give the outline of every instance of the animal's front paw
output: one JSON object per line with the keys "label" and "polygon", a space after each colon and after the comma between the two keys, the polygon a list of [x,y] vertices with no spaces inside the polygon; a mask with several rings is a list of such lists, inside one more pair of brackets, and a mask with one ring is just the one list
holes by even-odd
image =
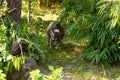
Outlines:
{"label": "animal's front paw", "polygon": [[61,48],[57,46],[56,45],[55,49],[60,50],[61,50]]}

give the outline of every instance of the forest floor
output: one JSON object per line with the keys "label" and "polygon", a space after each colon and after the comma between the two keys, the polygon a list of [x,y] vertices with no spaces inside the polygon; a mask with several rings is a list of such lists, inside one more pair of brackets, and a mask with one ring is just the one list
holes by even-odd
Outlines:
{"label": "forest floor", "polygon": [[[80,44],[76,42],[74,41],[76,40],[67,39],[65,35],[65,37],[62,42],[61,46],[59,47],[62,49],[52,49],[48,48],[45,34],[45,29],[48,25],[50,21],[58,20],[57,19],[59,14],[53,13],[58,11],[60,12],[59,10],[55,11],[57,10],[51,9],[50,11],[46,9],[41,9],[37,10],[33,10],[37,12],[37,11],[45,15],[41,17],[44,22],[42,29],[44,29],[44,30],[38,29],[40,30],[39,35],[44,37],[41,39],[43,42],[42,47],[43,45],[46,50],[44,54],[45,54],[45,59],[44,64],[40,65],[42,64],[38,62],[41,68],[41,71],[46,74],[47,74],[49,70],[48,71],[48,66],[51,65],[55,67],[55,68],[60,67],[64,68],[63,69],[63,74],[62,72],[63,78],[63,80],[120,80],[120,65],[114,66],[105,66],[102,64],[97,64],[99,65],[93,64],[88,61],[81,60],[80,55],[84,53],[82,52],[86,49],[85,48],[87,45]],[[39,20],[37,20],[38,16],[36,19],[35,15],[32,15],[32,19],[34,20],[31,25],[32,25],[31,30],[32,28],[31,34],[33,34],[37,31],[34,29],[36,29],[41,25],[35,25],[39,23]],[[24,13],[22,12],[23,19],[27,12],[25,13]],[[23,9],[24,12],[25,12],[26,9]],[[42,32],[43,30],[43,34]]]}
{"label": "forest floor", "polygon": [[[84,44],[80,44],[76,42],[77,41],[71,39],[67,39],[66,36],[65,36],[60,47],[60,49],[53,49],[55,48],[50,49],[47,45],[46,42],[48,41],[45,41],[47,52],[45,54],[45,60],[44,65],[45,63],[43,70],[43,72],[47,73],[48,69],[47,66],[51,65],[55,67],[55,68],[62,67],[63,69],[63,80],[120,80],[120,65],[114,66],[110,67],[112,66],[105,66],[102,64],[92,64],[91,62],[87,61],[81,60],[80,55],[84,53],[82,52],[87,48],[84,48],[88,45]],[[52,14],[51,14],[53,18],[55,14],[53,16]],[[55,16],[56,18],[58,17]],[[48,20],[51,21],[53,20]],[[48,21],[47,24],[48,26]],[[55,18],[54,19],[56,20]]]}
{"label": "forest floor", "polygon": [[[47,54],[46,52],[46,58],[45,62],[46,66],[51,65],[55,67],[55,68],[62,67],[63,69],[63,80],[120,80],[120,65],[115,66],[113,67],[109,66],[105,66],[102,64],[98,64],[98,65],[90,63],[89,61],[85,61],[80,59],[80,55],[83,54],[83,50],[85,49],[85,45],[81,45],[77,43],[76,43],[73,41],[69,41],[65,39],[64,41],[63,39],[63,45],[62,43],[61,48],[60,50],[52,49],[53,50],[49,49],[47,50],[49,50]],[[47,68],[44,68],[44,71],[48,72]],[[68,42],[65,42],[66,41]]]}

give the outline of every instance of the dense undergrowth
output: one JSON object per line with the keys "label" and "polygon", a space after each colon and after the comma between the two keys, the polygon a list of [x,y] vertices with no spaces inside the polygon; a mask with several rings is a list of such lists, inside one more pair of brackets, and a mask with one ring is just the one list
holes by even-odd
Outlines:
{"label": "dense undergrowth", "polygon": [[59,18],[62,22],[65,26],[66,25],[68,35],[76,40],[76,41],[81,42],[89,43],[89,45],[87,49],[89,51],[85,51],[85,55],[84,53],[81,58],[89,60],[93,63],[97,63],[101,62],[105,64],[113,64],[120,61],[119,46],[119,42],[120,32],[120,14],[120,5],[119,7],[120,2],[118,1],[100,0],[94,0],[90,1],[90,0],[85,1],[79,0],[76,1],[72,0],[73,1],[67,0],[63,0],[62,6],[63,11]]}
{"label": "dense undergrowth", "polygon": [[[24,55],[25,56],[31,57],[35,59],[35,60],[40,62],[43,63],[45,59],[44,58],[44,52],[46,51],[45,47],[41,47],[42,44],[44,44],[42,39],[43,35],[44,37],[46,36],[42,34],[41,36],[37,35],[42,33],[39,33],[40,28],[36,31],[34,32],[36,33],[31,33],[31,30],[28,28],[30,28],[26,20],[25,20],[21,23],[22,24],[17,26],[17,24],[13,22],[13,24],[10,20],[10,17],[8,13],[9,12],[8,10],[7,3],[3,1],[2,6],[0,6],[0,12],[4,12],[0,14],[0,80],[6,80],[6,78],[9,74],[14,73],[15,70],[20,71],[20,67],[25,63],[24,60]],[[52,67],[49,69],[53,72],[52,75],[48,76],[43,74],[39,72],[37,72],[40,74],[36,74],[40,77],[36,77],[35,73],[37,73],[36,71],[34,74],[34,76],[32,72],[30,73],[32,78],[36,80],[43,79],[41,80],[51,79],[55,80],[58,79],[60,80],[61,78],[61,76],[62,68],[59,68],[55,69]],[[14,54],[12,53],[17,53],[18,55],[22,54],[23,56],[13,56]],[[38,20],[41,20],[40,23],[36,24],[36,26],[40,24],[41,25],[42,25],[42,21],[41,18]],[[23,46],[22,47],[22,51],[20,47],[20,52],[19,49],[19,45]],[[12,52],[12,51],[12,47],[14,49],[13,51],[15,50],[17,51],[15,52]],[[16,28],[20,27],[19,28],[19,29]],[[33,23],[32,25],[34,25]]]}
{"label": "dense undergrowth", "polygon": [[10,55],[10,47],[9,45],[10,43],[13,39],[15,33],[14,26],[15,28],[14,22],[12,25],[9,21],[7,13],[6,15],[7,9],[7,4],[5,3],[4,2],[2,6],[0,6],[0,12],[1,10],[2,14],[0,14],[0,80],[6,80],[6,74],[14,72],[14,70],[20,70],[20,65],[23,64],[24,64],[24,58],[22,57],[17,57]]}
{"label": "dense undergrowth", "polygon": [[[27,9],[26,0],[23,1],[22,16],[21,23],[19,31],[16,31],[16,27],[14,23],[9,23],[8,18],[6,13],[3,13],[5,17],[1,17],[0,28],[0,54],[1,52],[0,59],[0,79],[1,79],[5,78],[7,73],[11,70],[18,69],[19,71],[19,65],[24,63],[24,58],[19,58],[17,59],[19,63],[19,64],[14,63],[16,57],[14,58],[11,57],[10,52],[8,45],[9,41],[11,42],[15,39],[15,35],[18,35],[20,42],[23,43],[27,44],[24,49],[24,55],[27,56],[34,58],[40,66],[44,64],[48,66],[49,65],[53,65],[59,67],[64,65],[68,65],[69,67],[71,60],[73,64],[77,64],[76,68],[70,69],[72,73],[76,74],[81,80],[84,79],[84,80],[91,79],[96,75],[96,72],[98,74],[96,79],[104,80],[99,75],[102,74],[102,77],[106,78],[105,80],[111,79],[111,78],[114,79],[119,80],[119,70],[118,72],[114,69],[109,70],[115,72],[111,73],[107,69],[106,67],[106,71],[103,66],[98,69],[100,70],[95,71],[96,67],[91,64],[92,63],[87,64],[81,61],[81,59],[89,61],[99,64],[99,63],[110,64],[115,64],[115,63],[120,61],[119,47],[120,47],[119,43],[120,31],[120,21],[119,23],[120,17],[120,3],[119,1],[115,1],[111,2],[108,0],[94,0],[90,1],[90,0],[85,1],[81,0],[63,0],[61,5],[56,5],[56,6],[52,7],[52,6],[48,8],[38,5],[36,1],[33,1],[32,4],[31,17],[31,21],[30,25],[28,25],[27,20]],[[62,46],[61,50],[52,50],[47,46],[46,39],[46,28],[50,21],[54,21],[52,20],[57,20],[61,21],[62,25],[64,26],[66,33],[65,32],[65,37],[61,46]],[[47,80],[51,79],[56,80],[57,75],[60,80],[61,80],[62,69],[60,68],[56,69],[52,68],[51,71],[53,72],[52,75],[48,76],[43,74],[38,71],[34,71],[30,73],[32,77],[36,80],[42,79],[43,80]],[[79,45],[83,45],[85,46],[83,52],[75,48]],[[0,6],[0,11],[4,11],[6,3],[4,6]],[[44,17],[47,14],[56,14],[55,18],[51,15]],[[74,41],[69,43],[71,44],[66,44],[67,41]],[[87,66],[93,66],[91,67],[85,67]],[[61,11],[60,7],[61,6],[62,10]],[[52,3],[52,5],[56,4]],[[85,48],[86,46],[87,44],[87,48]],[[101,73],[98,72],[101,71]]]}

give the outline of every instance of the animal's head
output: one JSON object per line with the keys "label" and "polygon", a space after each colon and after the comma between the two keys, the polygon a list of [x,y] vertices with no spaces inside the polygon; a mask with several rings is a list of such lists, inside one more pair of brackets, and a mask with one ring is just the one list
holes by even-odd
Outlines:
{"label": "animal's head", "polygon": [[15,38],[15,40],[10,44],[11,54],[15,56],[16,55],[20,55],[21,53],[19,43],[17,38]]}
{"label": "animal's head", "polygon": [[60,35],[60,33],[59,29],[53,29],[55,30],[51,30],[51,39],[54,41],[58,40]]}

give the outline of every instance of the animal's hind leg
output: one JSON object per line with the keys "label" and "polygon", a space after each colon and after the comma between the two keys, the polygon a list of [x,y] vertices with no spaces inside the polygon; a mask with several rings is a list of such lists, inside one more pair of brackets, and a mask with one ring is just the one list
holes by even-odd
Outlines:
{"label": "animal's hind leg", "polygon": [[47,38],[47,44],[49,47],[49,39],[48,34],[46,38]]}
{"label": "animal's hind leg", "polygon": [[52,40],[50,38],[49,42],[50,41],[49,45],[51,49],[52,47]]}
{"label": "animal's hind leg", "polygon": [[52,47],[52,41],[50,37],[48,35],[47,38],[47,44],[51,49]]}

